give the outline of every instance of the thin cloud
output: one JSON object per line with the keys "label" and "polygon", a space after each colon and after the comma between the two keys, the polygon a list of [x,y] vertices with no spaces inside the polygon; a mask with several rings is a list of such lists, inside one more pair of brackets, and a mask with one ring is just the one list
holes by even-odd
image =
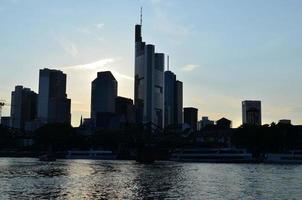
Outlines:
{"label": "thin cloud", "polygon": [[101,68],[107,65],[108,64],[113,63],[115,60],[112,58],[107,58],[99,60],[98,61],[86,64],[76,65],[71,66],[63,67],[63,69],[70,70],[92,70]]}
{"label": "thin cloud", "polygon": [[111,71],[116,78],[121,79],[126,79],[127,80],[134,81],[134,78],[131,76],[127,76],[129,75],[122,74],[114,70],[111,70]]}
{"label": "thin cloud", "polygon": [[90,36],[88,37],[96,40],[100,42],[104,41],[104,39],[101,35],[101,34],[103,30],[103,28],[105,24],[103,23],[99,23],[97,24],[96,24],[84,27],[79,27],[75,29],[78,31],[78,32],[87,36]]}
{"label": "thin cloud", "polygon": [[97,29],[102,29],[104,27],[104,23],[99,23],[95,25]]}
{"label": "thin cloud", "polygon": [[56,40],[66,53],[72,56],[73,57],[77,57],[79,55],[79,51],[76,44],[71,41],[64,39],[56,39]]}
{"label": "thin cloud", "polygon": [[63,67],[64,70],[69,70],[78,71],[83,70],[87,71],[88,70],[107,71],[111,71],[116,78],[119,79],[125,79],[131,81],[132,81],[135,79],[131,76],[129,76],[125,74],[123,74],[115,70],[110,69],[110,67],[108,67],[108,65],[113,63],[120,59],[121,58],[107,58],[99,60],[98,61],[86,64],[76,65]]}
{"label": "thin cloud", "polygon": [[187,72],[192,71],[199,67],[199,65],[193,64],[188,64],[184,66],[180,69],[183,71],[189,71]]}

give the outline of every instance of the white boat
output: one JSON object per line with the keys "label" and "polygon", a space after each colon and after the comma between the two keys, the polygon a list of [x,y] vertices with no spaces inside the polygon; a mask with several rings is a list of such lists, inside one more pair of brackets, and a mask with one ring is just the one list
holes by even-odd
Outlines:
{"label": "white boat", "polygon": [[94,150],[82,151],[78,150],[76,151],[68,151],[67,155],[66,156],[67,159],[87,159],[104,160],[113,160],[117,159],[117,155],[112,152],[113,151],[98,150]]}
{"label": "white boat", "polygon": [[282,153],[268,153],[266,154],[264,159],[264,163],[281,164],[302,164],[302,150],[294,150],[290,151]]}
{"label": "white boat", "polygon": [[219,163],[244,163],[253,162],[253,158],[251,153],[248,153],[245,149],[223,148],[194,148],[190,149],[178,149],[174,152],[172,154],[170,160],[174,161],[183,162],[200,162]]}

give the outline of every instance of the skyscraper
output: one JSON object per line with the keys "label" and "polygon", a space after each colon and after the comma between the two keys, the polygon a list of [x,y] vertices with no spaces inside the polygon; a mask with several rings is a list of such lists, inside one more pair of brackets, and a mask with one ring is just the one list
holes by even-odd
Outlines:
{"label": "skyscraper", "polygon": [[197,130],[197,126],[198,114],[198,109],[196,108],[191,107],[187,107],[185,108],[184,109],[184,123],[185,123],[191,126],[191,129],[195,131]]}
{"label": "skyscraper", "polygon": [[11,127],[17,129],[24,130],[26,122],[31,121],[35,119],[37,114],[37,94],[29,89],[30,88],[23,88],[23,86],[16,86],[14,91],[12,92],[11,103]]}
{"label": "skyscraper", "polygon": [[135,70],[134,101],[136,112],[136,121],[139,123],[147,123],[151,122],[159,127],[163,128],[164,118],[163,120],[164,106],[163,81],[164,61],[164,54],[155,52],[155,46],[142,41],[142,37],[141,32],[142,24],[140,24],[135,26]]}
{"label": "skyscraper", "polygon": [[164,76],[164,106],[165,110],[164,114],[165,118],[164,124],[166,128],[167,126],[171,125],[182,124],[182,119],[183,101],[183,97],[182,93],[183,89],[181,81],[176,80],[176,75],[172,72],[168,70],[169,71],[165,71]]}
{"label": "skyscraper", "polygon": [[91,93],[91,117],[95,122],[98,113],[115,113],[115,103],[117,95],[118,89],[118,84],[116,80],[110,71],[106,71],[102,72],[98,72],[97,74],[97,78],[92,82]]}
{"label": "skyscraper", "polygon": [[250,125],[254,125],[258,126],[262,125],[261,108],[261,101],[243,101],[242,104],[242,123],[245,124]]}
{"label": "skyscraper", "polygon": [[116,100],[116,114],[120,117],[120,121],[124,123],[135,123],[135,116],[134,109],[133,100],[128,98],[122,97],[117,97]]}
{"label": "skyscraper", "polygon": [[175,97],[175,118],[176,116],[175,122],[178,124],[182,124],[183,122],[183,83],[181,81],[177,80],[176,82]]}
{"label": "skyscraper", "polygon": [[66,74],[59,70],[43,69],[40,70],[39,83],[38,108],[38,119],[45,123],[70,123],[71,119],[70,109],[71,107],[71,100],[67,98],[66,89]]}

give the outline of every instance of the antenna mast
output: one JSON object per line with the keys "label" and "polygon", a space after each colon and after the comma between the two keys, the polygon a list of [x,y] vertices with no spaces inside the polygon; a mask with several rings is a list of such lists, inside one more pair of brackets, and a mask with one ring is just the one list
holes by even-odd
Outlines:
{"label": "antenna mast", "polygon": [[143,10],[142,12],[143,7],[141,7],[140,10],[140,24],[142,27],[142,21],[143,13],[142,15]]}

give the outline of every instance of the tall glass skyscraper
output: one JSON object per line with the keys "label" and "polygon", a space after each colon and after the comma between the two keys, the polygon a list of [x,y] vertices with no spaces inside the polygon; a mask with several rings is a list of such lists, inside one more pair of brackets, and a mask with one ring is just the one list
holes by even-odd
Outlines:
{"label": "tall glass skyscraper", "polygon": [[29,89],[30,88],[23,88],[23,86],[16,86],[14,91],[12,92],[11,99],[11,125],[9,125],[13,128],[24,130],[26,122],[34,120],[36,118],[37,110],[37,94]]}
{"label": "tall glass skyscraper", "polygon": [[247,100],[242,102],[242,122],[243,124],[260,126],[262,125],[261,108],[261,101]]}
{"label": "tall glass skyscraper", "polygon": [[71,100],[67,98],[66,89],[66,74],[59,70],[43,69],[40,70],[39,83],[38,108],[38,119],[43,123],[66,123],[70,124],[71,120],[71,112],[70,114],[71,106]]}
{"label": "tall glass skyscraper", "polygon": [[182,124],[183,122],[183,112],[182,114],[183,106],[183,89],[182,82],[177,80],[176,81],[176,76],[173,72],[169,71],[165,71],[164,76],[164,107],[165,109],[164,116],[165,122],[164,120],[165,127],[172,125]]}
{"label": "tall glass skyscraper", "polygon": [[115,78],[110,71],[104,71],[102,72],[98,72],[97,74],[97,78],[92,82],[91,86],[91,117],[94,121],[95,120],[98,113],[115,113],[115,102],[117,97],[118,89],[118,83]]}
{"label": "tall glass skyscraper", "polygon": [[161,128],[164,126],[164,121],[163,117],[164,111],[164,92],[163,94],[164,86],[164,74],[163,76],[164,68],[164,53],[155,53],[155,46],[151,44],[147,44],[142,41],[142,36],[141,31],[142,25],[135,25],[135,71],[134,100],[136,112],[136,119],[137,123],[147,123],[151,122]]}

